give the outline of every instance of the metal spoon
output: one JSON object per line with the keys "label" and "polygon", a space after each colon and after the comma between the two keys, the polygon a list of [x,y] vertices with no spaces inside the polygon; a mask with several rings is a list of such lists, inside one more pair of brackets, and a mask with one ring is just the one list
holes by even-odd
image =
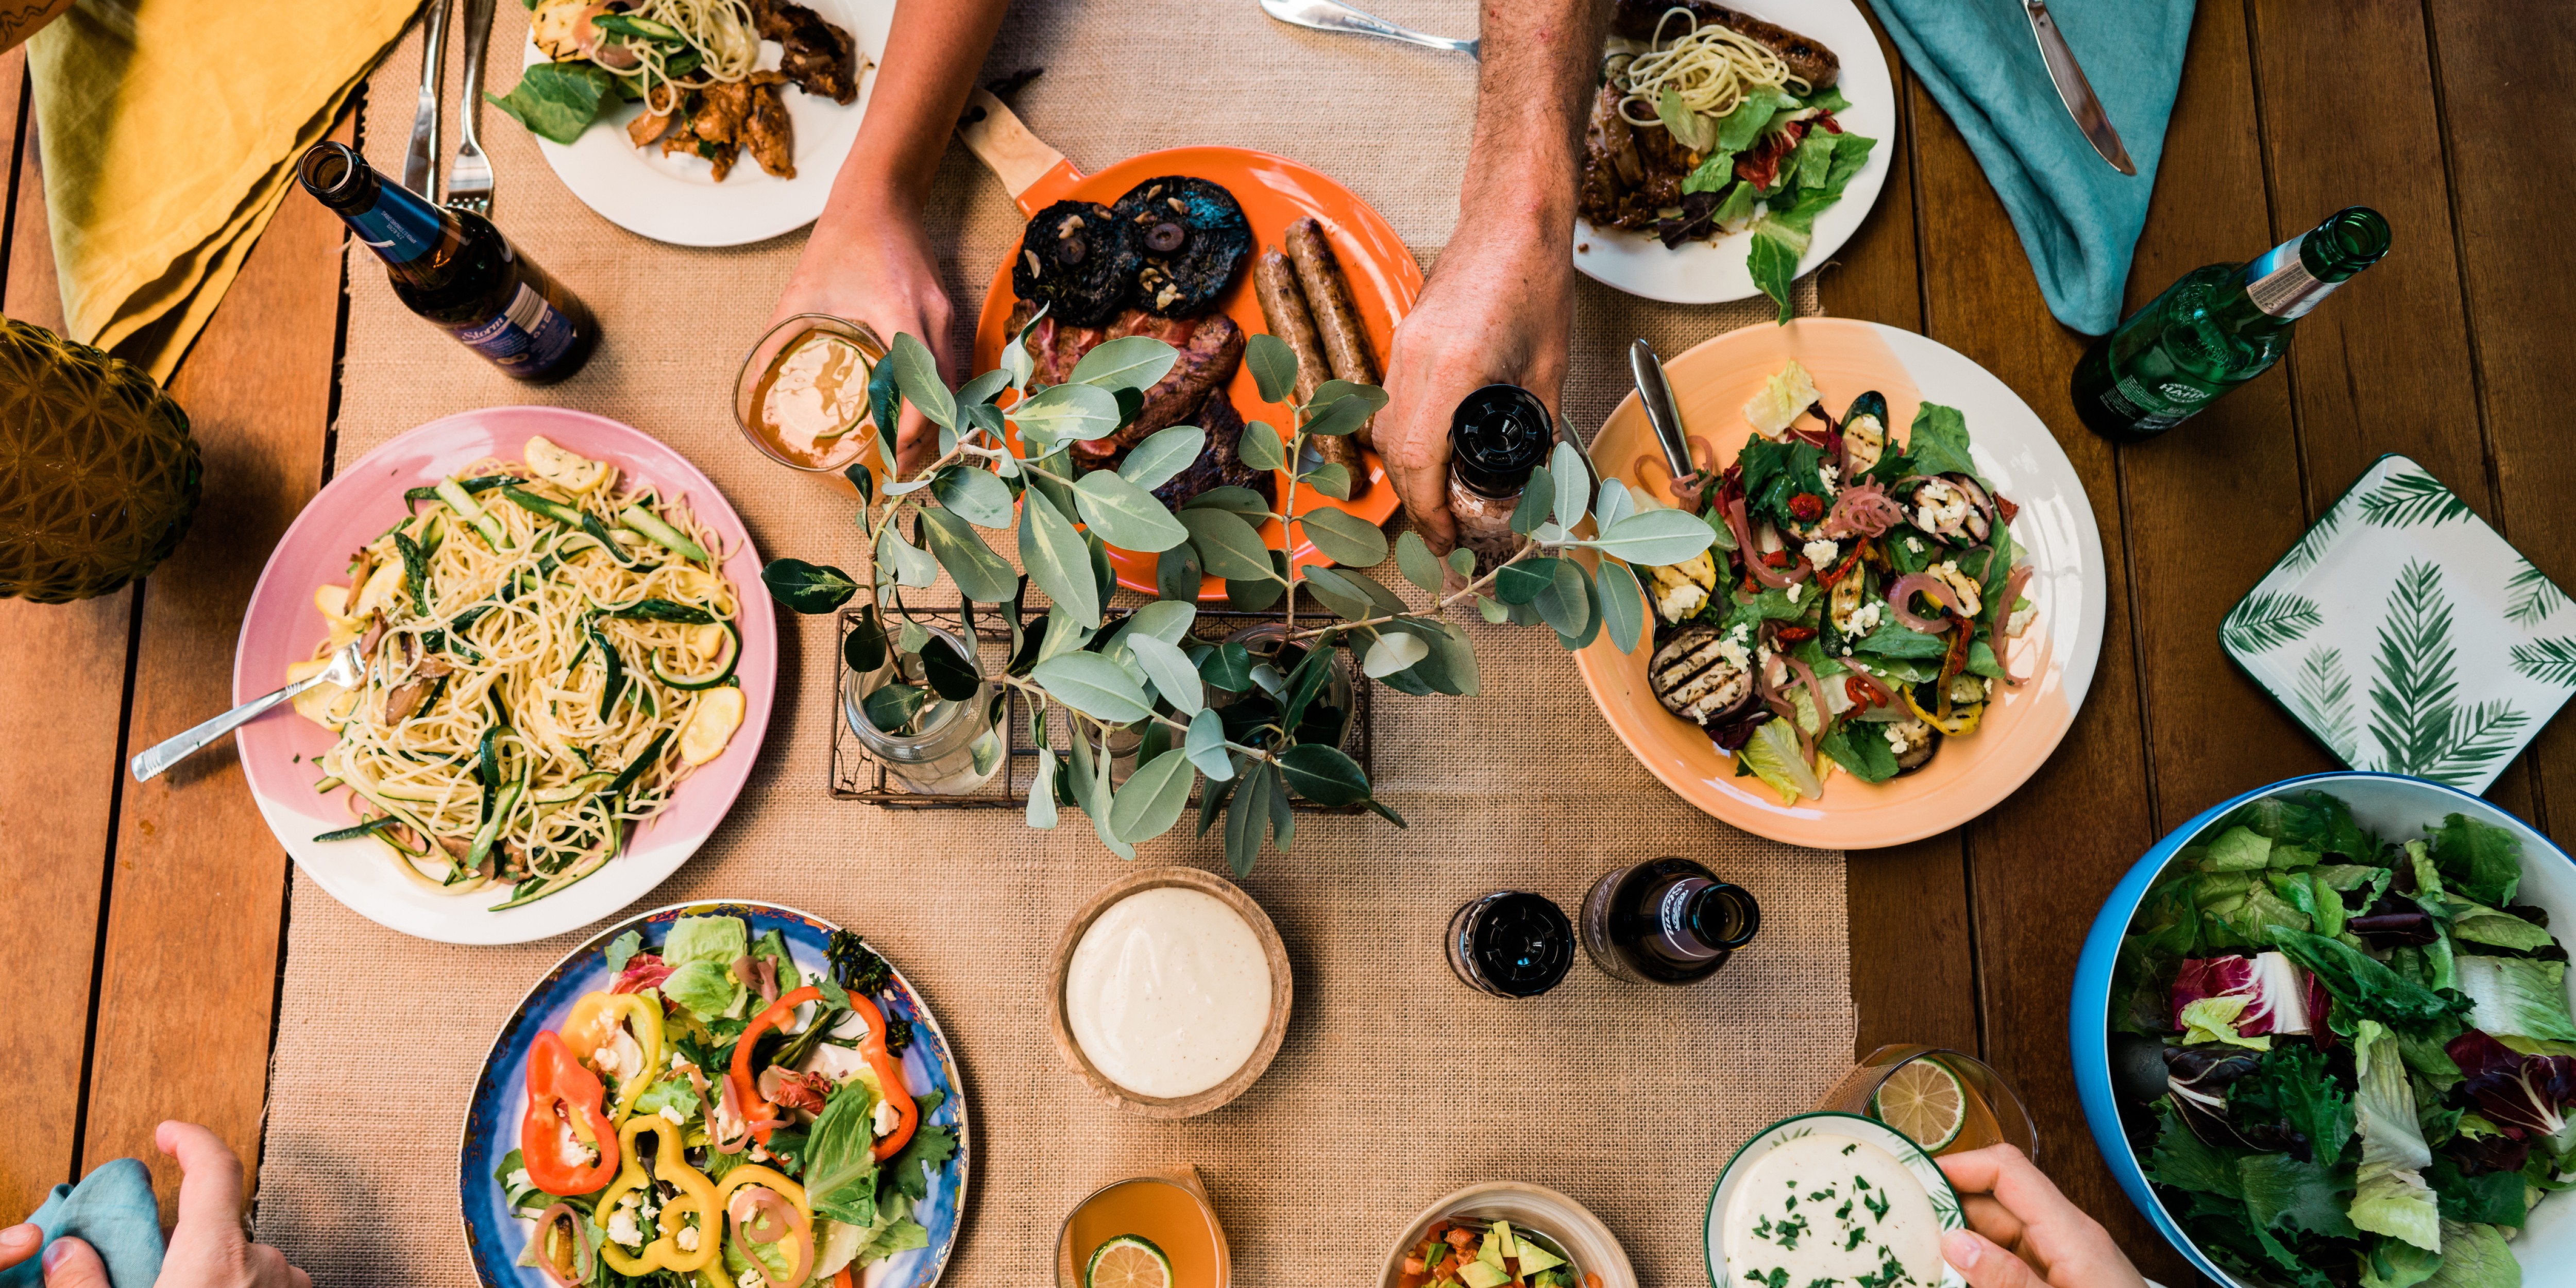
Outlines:
{"label": "metal spoon", "polygon": [[352,641],[333,655],[327,668],[260,698],[256,698],[133,756],[128,765],[136,781],[149,781],[178,762],[240,726],[320,684],[328,683],[354,689],[364,678],[367,660],[359,641]]}
{"label": "metal spoon", "polygon": [[1260,0],[1262,9],[1273,18],[1291,24],[1329,32],[1369,35],[1444,51],[1465,53],[1471,57],[1480,57],[1480,40],[1437,37],[1395,24],[1333,0]]}

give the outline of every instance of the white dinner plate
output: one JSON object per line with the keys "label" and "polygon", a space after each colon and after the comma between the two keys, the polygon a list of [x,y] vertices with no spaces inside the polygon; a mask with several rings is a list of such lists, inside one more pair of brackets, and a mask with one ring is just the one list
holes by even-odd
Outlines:
{"label": "white dinner plate", "polygon": [[[689,246],[729,246],[759,241],[798,229],[816,219],[826,206],[837,172],[855,140],[886,44],[896,0],[801,0],[826,20],[852,33],[861,63],[857,96],[846,106],[786,84],[779,92],[792,124],[795,179],[780,179],[763,172],[746,149],[721,184],[714,180],[711,162],[689,153],[662,155],[658,146],[635,148],[624,133],[628,122],[643,111],[641,102],[627,104],[599,120],[568,146],[537,137],[538,146],[556,174],[580,201],[614,224],[656,241]],[[531,39],[524,46],[523,67],[545,62],[546,56]],[[775,42],[764,41],[761,67],[776,68],[780,50]],[[496,128],[518,128],[513,121]]]}
{"label": "white dinner plate", "polygon": [[[1736,8],[1822,42],[1841,59],[1840,89],[1851,106],[1834,114],[1847,131],[1878,140],[1864,166],[1852,179],[1841,200],[1817,216],[1811,244],[1797,267],[1801,276],[1816,270],[1840,249],[1873,210],[1899,139],[1894,84],[1874,33],[1854,0],[1737,0]],[[1617,229],[1597,229],[1577,219],[1574,260],[1578,270],[1607,285],[1648,299],[1681,304],[1723,304],[1760,295],[1747,266],[1749,234],[1740,233],[1666,249],[1653,234]]]}

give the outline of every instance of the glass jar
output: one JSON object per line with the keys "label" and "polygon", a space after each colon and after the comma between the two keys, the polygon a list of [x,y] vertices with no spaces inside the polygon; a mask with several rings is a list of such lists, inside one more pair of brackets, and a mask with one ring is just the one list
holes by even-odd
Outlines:
{"label": "glass jar", "polygon": [[[886,733],[872,723],[863,706],[867,696],[892,682],[926,683],[920,657],[893,649],[890,638],[886,661],[873,671],[862,674],[845,666],[841,694],[844,720],[863,748],[905,789],[927,795],[965,795],[981,788],[1000,772],[1008,759],[1004,734],[999,724],[1007,695],[986,681],[965,701],[951,701],[933,694],[926,702],[913,734]],[[932,637],[944,640],[968,657],[977,657],[975,636],[970,628],[963,637],[941,628],[923,627]]]}
{"label": "glass jar", "polygon": [[[1300,741],[1321,742],[1346,751],[1357,721],[1349,654],[1336,648],[1327,680],[1312,701],[1300,727],[1317,736],[1302,737]],[[1304,644],[1291,645],[1287,625],[1273,622],[1244,627],[1226,636],[1221,644],[1242,644],[1257,662],[1269,662],[1285,676],[1293,671],[1293,666],[1281,667],[1276,663],[1281,652],[1288,647],[1306,648]],[[1242,694],[1211,688],[1206,690],[1207,705],[1220,711],[1260,691],[1257,687]],[[1319,713],[1331,713],[1320,717],[1328,723],[1318,725]]]}
{"label": "glass jar", "polygon": [[1885,1123],[1915,1140],[1929,1155],[1940,1156],[2008,1142],[2036,1161],[2037,1145],[2034,1121],[2016,1092],[1992,1066],[1962,1052],[1921,1045],[1886,1045],[1864,1057],[1815,1103],[1814,1109],[1859,1114]]}
{"label": "glass jar", "polygon": [[868,407],[867,384],[874,365],[883,359],[887,347],[867,325],[824,314],[800,314],[777,323],[747,354],[737,374],[734,408],[738,426],[753,446],[777,462],[801,471],[835,474],[867,454],[877,438]]}

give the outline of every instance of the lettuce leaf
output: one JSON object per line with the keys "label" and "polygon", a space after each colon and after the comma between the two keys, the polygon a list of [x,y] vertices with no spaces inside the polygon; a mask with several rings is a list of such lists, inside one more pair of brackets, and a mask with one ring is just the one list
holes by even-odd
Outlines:
{"label": "lettuce leaf", "polygon": [[2527,952],[2546,947],[2556,942],[2547,929],[2513,914],[2475,904],[2468,904],[2465,911],[2454,914],[2450,929],[2453,936],[2463,941]]}
{"label": "lettuce leaf", "polygon": [[2426,1170],[2426,1178],[2436,1192],[2441,1216],[2450,1221],[2521,1227],[2529,1218],[2524,1177],[2519,1171],[2466,1175],[2449,1156],[2437,1156]]}
{"label": "lettuce leaf", "polygon": [[2220,871],[2261,870],[2270,866],[2271,839],[2247,827],[2231,827],[2211,842],[2199,865],[2202,871]]}
{"label": "lettuce leaf", "polygon": [[633,1113],[640,1117],[657,1115],[665,1107],[676,1109],[686,1118],[697,1115],[702,1107],[702,1097],[692,1084],[683,1077],[668,1077],[648,1087],[638,1099]]}
{"label": "lettuce leaf", "polygon": [[606,971],[612,978],[622,974],[628,962],[641,950],[641,934],[633,929],[615,937],[605,951],[604,962]]}
{"label": "lettuce leaf", "polygon": [[1920,404],[1910,430],[1906,451],[1914,472],[1921,474],[1960,473],[1976,476],[1976,472],[1969,449],[1969,437],[1962,412],[1954,408],[1926,401]]}
{"label": "lettuce leaf", "polygon": [[2338,1164],[2356,1129],[2353,1106],[2338,1080],[2329,1075],[2327,1054],[2310,1044],[2294,1042],[2267,1054],[2255,1074],[2231,1086],[2227,1095],[2232,1113],[2242,1121],[2283,1123],[2305,1143],[2312,1157],[2322,1167]]}
{"label": "lettuce leaf", "polygon": [[2521,1268],[2501,1232],[2491,1224],[2445,1221],[2441,1223],[2441,1264],[2426,1282],[2429,1288],[2519,1288],[2523,1281]]}
{"label": "lettuce leaf", "polygon": [[2169,1094],[2154,1105],[2161,1126],[2155,1145],[2143,1163],[2143,1169],[2156,1184],[2238,1200],[2243,1197],[2243,1181],[2236,1165],[2236,1156],[2199,1140],[2181,1121],[2174,1100]]}
{"label": "lettuce leaf", "polygon": [[2370,1248],[2360,1257],[2362,1288],[2409,1288],[2430,1278],[2442,1263],[2440,1255],[2413,1246],[2401,1240],[2380,1237],[2372,1239]]}
{"label": "lettuce leaf", "polygon": [[2404,978],[2387,966],[2345,942],[2278,926],[2268,932],[2271,942],[2318,977],[2339,1007],[2358,1017],[2369,1017],[2393,1025],[2422,1026],[2468,1011],[2468,1003],[2458,998],[2444,996]]}
{"label": "lettuce leaf", "polygon": [[2259,1229],[2276,1232],[2292,1226],[2316,1234],[2348,1238],[2358,1237],[2360,1233],[2347,1216],[2342,1196],[2353,1190],[2349,1177],[2340,1177],[2323,1163],[2301,1161],[2287,1154],[2257,1153],[2238,1160],[2240,1178],[2250,1218]]}
{"label": "lettuce leaf", "polygon": [[2291,797],[2266,798],[2246,805],[2221,821],[2227,826],[2244,826],[2276,842],[2340,858],[2352,863],[2373,862],[2378,850],[2353,820],[2348,806],[2340,799],[2324,793],[2311,791]]}
{"label": "lettuce leaf", "polygon": [[2521,877],[2520,844],[2511,832],[2456,814],[2449,815],[2440,829],[2429,829],[2432,857],[2451,885],[2468,899],[2497,908],[2513,903]]}
{"label": "lettuce leaf", "polygon": [[684,1007],[704,1022],[737,1012],[749,995],[744,987],[733,975],[729,965],[706,961],[695,961],[679,967],[659,985],[662,994]]}
{"label": "lettuce leaf", "polygon": [[2355,1227],[2404,1240],[2429,1251],[2442,1251],[2438,1203],[2421,1170],[2432,1160],[2417,1119],[2415,1098],[2393,1035],[2377,1021],[2363,1020],[2355,1037],[2356,1094],[2354,1104],[2363,1149],[2349,1216]]}
{"label": "lettuce leaf", "polygon": [[746,925],[739,917],[714,917],[682,917],[674,923],[666,938],[661,954],[664,960],[675,967],[691,961],[711,961],[729,967],[734,960],[749,953]]}
{"label": "lettuce leaf", "polygon": [[572,144],[604,111],[615,108],[621,100],[615,78],[604,69],[588,61],[538,63],[525,69],[518,84],[506,95],[485,94],[489,101],[536,134],[559,144]]}
{"label": "lettuce leaf", "polygon": [[2271,1050],[2271,1040],[2268,1036],[2248,1037],[2240,1035],[2234,1023],[2252,999],[2244,994],[2209,996],[2189,1003],[2181,1008],[2179,1017],[2184,1027],[2182,1042],[2186,1045],[2221,1043],[2262,1051]]}
{"label": "lettuce leaf", "polygon": [[769,960],[775,965],[779,993],[791,992],[802,986],[803,976],[794,964],[791,953],[782,932],[773,929],[763,933],[753,944],[750,951],[755,958]]}
{"label": "lettuce leaf", "polygon": [[2566,962],[2466,954],[2456,960],[2458,988],[2474,1005],[2468,1016],[2468,1025],[2488,1033],[2558,1041],[2576,1041],[2576,1016],[2571,1016],[2565,989]]}
{"label": "lettuce leaf", "polygon": [[809,1130],[804,1180],[809,1206],[816,1213],[849,1225],[868,1228],[876,1226],[880,1215],[877,1188],[879,1166],[873,1155],[872,1113],[878,1094],[862,1079],[854,1079],[834,1090]]}
{"label": "lettuce leaf", "polygon": [[1818,741],[1818,748],[1858,779],[1873,783],[1885,781],[1896,775],[1898,768],[1895,755],[1880,731],[1882,726],[1862,722],[1846,721],[1835,726]]}

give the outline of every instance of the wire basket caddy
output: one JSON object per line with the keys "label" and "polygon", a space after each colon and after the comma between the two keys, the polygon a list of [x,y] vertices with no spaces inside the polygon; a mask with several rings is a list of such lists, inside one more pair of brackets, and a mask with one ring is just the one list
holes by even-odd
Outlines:
{"label": "wire basket caddy", "polygon": [[[844,607],[836,616],[833,696],[827,707],[831,736],[829,796],[836,800],[854,801],[891,809],[1021,809],[1035,780],[1038,747],[1030,738],[1028,702],[1018,689],[1006,689],[998,725],[1006,748],[1003,766],[982,787],[955,795],[917,792],[894,778],[851,730],[843,684],[850,674],[842,652],[862,617],[857,607]],[[974,639],[979,663],[988,676],[1002,672],[1010,651],[1009,607],[962,602],[934,607],[907,604],[911,616],[924,625]],[[1372,685],[1345,654],[1335,662],[1350,680],[1350,719],[1340,747],[1366,771],[1370,770],[1370,701]],[[1214,645],[1249,627],[1286,624],[1284,611],[1242,611],[1201,606],[1183,642]],[[1309,813],[1355,813],[1360,807],[1329,807],[1294,797],[1291,808]],[[1048,611],[1043,603],[1029,603],[1022,608],[1023,627],[1043,619]],[[1068,747],[1060,735],[1050,739],[1061,758]],[[1203,785],[1191,794],[1194,804]]]}

